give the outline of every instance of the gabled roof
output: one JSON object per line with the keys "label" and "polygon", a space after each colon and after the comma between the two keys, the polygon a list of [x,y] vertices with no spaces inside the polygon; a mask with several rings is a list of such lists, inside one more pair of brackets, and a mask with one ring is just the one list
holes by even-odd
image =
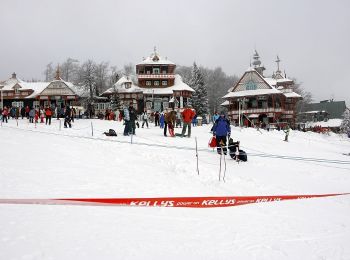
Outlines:
{"label": "gabled roof", "polygon": [[[291,89],[283,89],[283,87],[277,88],[279,79],[278,81],[274,78],[265,78],[253,68],[249,67],[234,87],[230,88],[228,93],[223,98],[241,97],[248,96],[262,95],[275,94],[282,94],[289,98],[302,98],[299,94],[291,91]],[[251,81],[257,89],[247,90],[247,86]],[[284,79],[289,81],[289,79]]]}
{"label": "gabled roof", "polygon": [[[106,94],[110,94],[115,92],[122,93],[142,93],[142,89],[134,84],[130,77],[124,76],[122,76],[113,86],[102,93],[102,95]],[[128,88],[126,87],[131,86]]]}
{"label": "gabled roof", "polygon": [[176,64],[170,61],[166,58],[161,57],[156,51],[153,53],[148,57],[141,62],[136,65],[143,65],[147,64],[154,65],[174,65]]}

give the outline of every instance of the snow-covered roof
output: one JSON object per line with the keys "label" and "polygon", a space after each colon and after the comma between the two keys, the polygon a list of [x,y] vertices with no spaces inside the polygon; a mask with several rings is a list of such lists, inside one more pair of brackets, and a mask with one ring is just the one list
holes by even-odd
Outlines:
{"label": "snow-covered roof", "polygon": [[282,94],[280,91],[274,88],[270,89],[264,89],[248,90],[233,92],[231,92],[225,95],[223,98],[239,97],[248,96],[260,95],[273,94]]}
{"label": "snow-covered roof", "polygon": [[101,94],[110,94],[115,92],[122,93],[139,93],[143,91],[143,89],[142,89],[133,83],[133,82],[130,78],[126,76],[122,76],[112,87],[108,89],[104,92]]}
{"label": "snow-covered roof", "polygon": [[282,93],[288,98],[301,98],[302,96],[294,92],[288,92],[286,93]]}
{"label": "snow-covered roof", "polygon": [[228,106],[229,105],[229,101],[227,100],[225,101],[219,105],[223,106]]}
{"label": "snow-covered roof", "polygon": [[157,53],[155,52],[150,55],[150,56],[146,58],[141,62],[136,65],[143,65],[148,64],[153,65],[151,64],[158,65],[174,65],[176,64],[172,62],[166,58],[164,58]]}
{"label": "snow-covered roof", "polygon": [[21,85],[25,89],[32,89],[34,92],[30,95],[24,98],[29,99],[34,98],[42,92],[50,83],[51,82],[22,82]]}
{"label": "snow-covered roof", "polygon": [[54,80],[50,82],[27,82],[22,80],[15,77],[13,77],[9,79],[0,83],[0,85],[4,85],[3,86],[2,90],[13,90],[13,87],[17,84],[19,85],[21,90],[33,90],[33,92],[28,96],[24,98],[29,99],[30,99],[34,98],[40,94],[47,87],[53,82],[58,81],[62,82],[75,93],[76,89],[73,83],[62,81],[64,80]]}
{"label": "snow-covered roof", "polygon": [[5,81],[1,82],[0,81],[0,86],[4,86],[2,88],[2,90],[13,90],[13,87],[18,83],[19,83],[21,87],[22,86],[22,82],[25,82],[20,79],[16,78],[14,78],[12,77]]}
{"label": "snow-covered roof", "polygon": [[342,119],[329,119],[329,120],[325,122],[326,121],[312,122],[306,122],[305,125],[307,128],[310,127],[318,126],[325,127],[340,127],[341,123],[342,123]]}

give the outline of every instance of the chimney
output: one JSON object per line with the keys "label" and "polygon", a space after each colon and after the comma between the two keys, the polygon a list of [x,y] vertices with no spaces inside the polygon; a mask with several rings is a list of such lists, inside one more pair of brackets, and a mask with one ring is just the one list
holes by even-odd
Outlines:
{"label": "chimney", "polygon": [[12,78],[15,79],[16,79],[16,73],[14,73],[16,72],[12,73]]}

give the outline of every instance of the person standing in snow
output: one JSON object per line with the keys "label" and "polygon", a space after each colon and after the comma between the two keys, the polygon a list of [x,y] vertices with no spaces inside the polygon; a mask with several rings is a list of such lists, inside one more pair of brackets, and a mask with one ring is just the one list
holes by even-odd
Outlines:
{"label": "person standing in snow", "polygon": [[163,111],[160,115],[160,120],[159,118],[160,125],[159,123],[160,128],[164,128],[165,120],[165,116]]}
{"label": "person standing in snow", "polygon": [[137,134],[135,133],[136,127],[136,123],[135,123],[137,119],[137,114],[135,108],[134,108],[132,103],[130,103],[129,110],[129,116],[130,120],[129,125],[130,123],[129,133],[133,134],[133,135]]}
{"label": "person standing in snow", "polygon": [[223,151],[226,156],[227,152],[227,138],[230,138],[231,131],[230,124],[229,120],[225,117],[225,113],[221,112],[219,117],[216,121],[213,127],[213,134],[216,138],[217,146],[217,150],[218,154],[221,154],[221,150],[223,150]]}
{"label": "person standing in snow", "polygon": [[40,116],[40,123],[44,123],[45,113],[43,108],[41,106],[39,110]]}
{"label": "person standing in snow", "polygon": [[65,117],[64,122],[64,128],[67,128],[68,125],[70,129],[72,127],[71,122],[71,110],[69,106],[67,104],[64,115],[65,116],[64,119]]}
{"label": "person standing in snow", "polygon": [[52,110],[51,109],[48,105],[45,110],[46,122],[46,126],[48,123],[48,121],[50,126],[51,124]]}
{"label": "person standing in snow", "polygon": [[28,114],[29,118],[29,123],[34,123],[35,109],[33,108],[31,108]]}
{"label": "person standing in snow", "polygon": [[155,114],[154,113],[155,126],[159,126],[160,124],[160,114],[157,110]]}
{"label": "person standing in snow", "polygon": [[290,132],[290,128],[289,125],[287,125],[285,131],[284,129],[285,137],[284,141],[288,142],[288,137]]}
{"label": "person standing in snow", "polygon": [[178,110],[176,113],[176,127],[175,125],[176,128],[179,127],[181,128],[182,126],[181,122],[182,120],[181,114]]}
{"label": "person standing in snow", "polygon": [[8,122],[8,117],[7,119],[8,115],[8,110],[6,106],[5,106],[2,112],[2,122],[5,122],[5,120],[7,124]]}
{"label": "person standing in snow", "polygon": [[213,124],[215,124],[216,120],[220,117],[218,113],[216,111],[212,117]]}
{"label": "person standing in snow", "polygon": [[187,104],[186,108],[182,113],[183,122],[182,137],[184,137],[186,132],[187,127],[188,129],[188,137],[192,136],[191,135],[191,124],[193,117],[194,119],[195,113],[191,108],[191,105]]}
{"label": "person standing in snow", "polygon": [[148,115],[146,111],[144,111],[144,112],[141,116],[143,123],[142,124],[142,128],[144,128],[144,124],[146,124],[147,128],[149,128],[148,121]]}
{"label": "person standing in snow", "polygon": [[125,106],[123,110],[123,116],[124,122],[125,128],[124,126],[124,131],[123,135],[126,136],[128,136],[130,131],[130,118],[129,109]]}
{"label": "person standing in snow", "polygon": [[167,136],[167,127],[169,127],[169,131],[171,136],[174,136],[174,126],[176,119],[176,113],[175,111],[171,111],[167,113],[166,114],[164,120],[165,124],[164,125],[164,136]]}

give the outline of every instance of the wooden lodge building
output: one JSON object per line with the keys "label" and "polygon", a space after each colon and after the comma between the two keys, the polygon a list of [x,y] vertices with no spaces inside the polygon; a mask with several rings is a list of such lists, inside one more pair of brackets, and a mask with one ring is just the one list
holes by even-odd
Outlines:
{"label": "wooden lodge building", "polygon": [[154,48],[154,53],[136,65],[136,76],[123,76],[110,88],[101,95],[107,97],[111,100],[114,95],[118,95],[121,105],[129,105],[131,102],[138,112],[148,111],[149,112],[156,111],[160,112],[168,108],[181,109],[189,102],[189,99],[194,91],[193,89],[183,82],[180,75],[175,74],[176,64],[160,56]]}
{"label": "wooden lodge building", "polygon": [[72,83],[63,81],[60,77],[59,73],[59,69],[57,69],[55,79],[50,82],[27,82],[19,79],[14,72],[11,78],[0,83],[0,89],[1,107],[7,106],[8,107],[18,107],[18,108],[27,106],[36,108],[41,106],[45,107],[49,105],[53,107],[62,107],[66,105],[74,105],[78,100],[79,96],[76,94],[75,87]]}
{"label": "wooden lodge building", "polygon": [[293,80],[287,78],[281,71],[279,66],[280,60],[277,55],[277,71],[273,73],[272,77],[265,77],[263,73],[265,69],[261,64],[259,55],[256,50],[253,58],[253,62],[252,66],[248,68],[237,83],[233,86],[223,98],[226,101],[221,105],[228,109],[228,114],[231,121],[238,125],[250,126],[259,124],[263,126],[268,124],[271,126],[288,124],[294,127],[296,120],[296,104],[302,97],[293,91]]}

